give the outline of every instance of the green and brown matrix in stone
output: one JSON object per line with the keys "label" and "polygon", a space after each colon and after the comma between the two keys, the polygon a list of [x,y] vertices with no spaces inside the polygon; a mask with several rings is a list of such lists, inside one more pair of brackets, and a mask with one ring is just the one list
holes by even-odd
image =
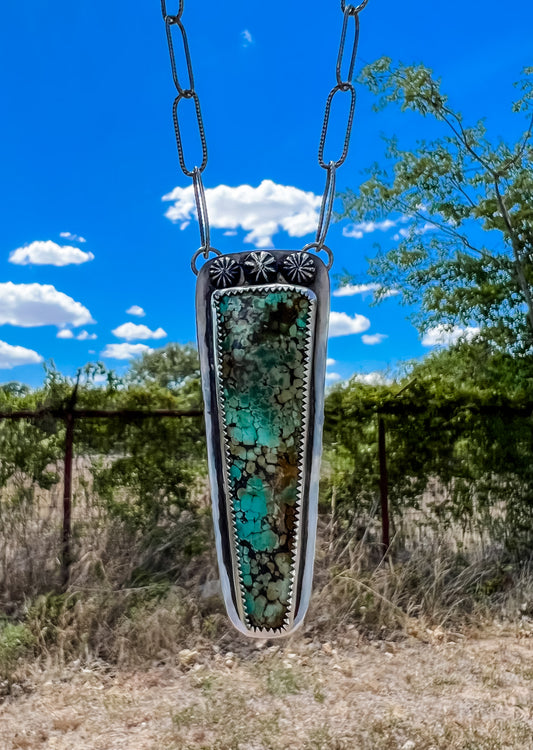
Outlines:
{"label": "green and brown matrix in stone", "polygon": [[290,609],[291,575],[294,571],[300,490],[301,447],[306,423],[308,349],[312,345],[314,294],[310,290],[286,287],[251,287],[236,291],[228,290],[214,293],[214,304],[217,314],[217,343],[219,371],[219,386],[225,420],[225,442],[230,499],[236,530],[237,557],[240,566],[244,613],[251,627],[266,629],[282,628]]}

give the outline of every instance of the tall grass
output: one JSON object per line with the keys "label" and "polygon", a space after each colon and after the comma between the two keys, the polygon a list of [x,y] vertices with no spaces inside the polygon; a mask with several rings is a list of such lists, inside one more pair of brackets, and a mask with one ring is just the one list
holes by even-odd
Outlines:
{"label": "tall grass", "polygon": [[[0,531],[0,594],[1,600],[0,645],[5,672],[16,669],[23,653],[60,664],[73,660],[90,661],[96,659],[125,667],[163,661],[189,649],[199,652],[222,644],[234,651],[248,648],[247,641],[229,627],[217,585],[218,578],[209,510],[202,490],[198,492],[197,513],[184,512],[172,526],[162,525],[147,535],[131,528],[124,521],[111,518],[92,489],[82,462],[79,466],[74,505],[74,562],[67,591],[59,588],[60,496],[56,489],[45,493],[23,484],[2,497]],[[408,633],[425,639],[428,632],[466,631],[495,618],[516,622],[533,614],[533,562],[514,559],[501,547],[464,529],[424,525],[423,517],[411,516],[400,525],[388,555],[384,556],[379,541],[379,531],[372,513],[346,521],[333,519],[329,513],[320,517],[314,589],[310,610],[300,635],[327,640],[354,628],[365,638],[402,638]],[[192,553],[187,542],[193,534],[205,542]]]}

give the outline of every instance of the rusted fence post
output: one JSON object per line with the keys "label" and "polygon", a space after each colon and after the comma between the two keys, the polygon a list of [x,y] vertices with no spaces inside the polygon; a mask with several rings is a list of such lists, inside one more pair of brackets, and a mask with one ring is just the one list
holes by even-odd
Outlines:
{"label": "rusted fence post", "polygon": [[72,477],[73,455],[74,431],[75,417],[74,412],[79,381],[79,376],[78,381],[75,386],[64,417],[66,430],[65,438],[64,471],[63,514],[62,541],[61,570],[61,583],[64,590],[68,587],[72,560],[71,539],[72,497]]}
{"label": "rusted fence post", "polygon": [[61,576],[62,586],[65,590],[68,585],[72,559],[71,554],[71,525],[72,503],[72,475],[73,453],[74,425],[74,414],[70,410],[66,415],[65,420],[66,430],[64,464],[64,482],[63,505],[62,551],[61,564]]}
{"label": "rusted fence post", "polygon": [[388,495],[388,479],[386,449],[386,431],[384,417],[378,413],[378,450],[379,458],[380,480],[381,519],[382,531],[382,541],[383,553],[386,554],[390,546],[390,525]]}
{"label": "rusted fence post", "polygon": [[[382,413],[378,413],[378,446],[380,479],[379,483],[380,489],[382,536],[383,555],[387,555],[390,547],[390,518],[388,492],[388,476],[387,463],[386,440],[386,424]],[[413,378],[394,395],[394,400],[415,383],[416,378]]]}
{"label": "rusted fence post", "polygon": [[51,416],[64,421],[66,429],[64,457],[63,518],[61,536],[61,567],[60,576],[63,589],[68,587],[72,559],[71,540],[73,452],[75,421],[79,419],[94,419],[105,418],[129,420],[169,417],[173,418],[194,417],[200,417],[204,414],[202,409],[153,409],[149,411],[144,409],[103,409],[75,408],[79,381],[79,377],[72,394],[66,405],[56,408],[44,407],[36,410],[0,411],[0,420],[32,420],[41,419],[45,416]]}

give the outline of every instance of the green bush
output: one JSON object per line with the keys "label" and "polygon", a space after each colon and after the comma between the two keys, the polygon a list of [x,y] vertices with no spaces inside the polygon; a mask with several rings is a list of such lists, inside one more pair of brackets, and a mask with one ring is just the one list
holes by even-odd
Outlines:
{"label": "green bush", "polygon": [[19,660],[26,656],[35,644],[35,640],[32,634],[26,625],[11,623],[4,620],[0,620],[0,677],[5,680],[10,680]]}

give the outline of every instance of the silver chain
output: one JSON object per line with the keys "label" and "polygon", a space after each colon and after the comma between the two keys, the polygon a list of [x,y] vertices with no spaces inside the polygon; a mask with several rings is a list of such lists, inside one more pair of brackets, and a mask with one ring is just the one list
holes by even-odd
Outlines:
{"label": "silver chain", "polygon": [[[179,0],[176,14],[167,13],[166,0],[161,0],[161,7],[166,30],[173,79],[177,92],[173,105],[173,118],[179,162],[182,172],[192,178],[200,231],[201,247],[194,255],[191,263],[193,270],[197,274],[196,261],[201,254],[206,260],[210,253],[221,254],[210,243],[210,229],[202,175],[208,160],[207,144],[199,97],[195,89],[192,63],[187,35],[182,19],[185,0]],[[345,0],[341,0],[340,4],[343,20],[336,64],[336,83],[327,97],[318,151],[318,163],[326,172],[326,183],[322,199],[315,241],[305,246],[303,250],[326,251],[329,258],[328,269],[332,266],[333,254],[325,243],[331,219],[335,195],[336,171],[347,158],[355,110],[356,96],[353,80],[359,37],[359,14],[370,0],[364,0],[358,5],[347,4]],[[350,102],[342,151],[337,160],[324,161],[324,151],[327,138],[333,101],[337,94],[349,94]],[[201,163],[189,169],[186,164],[179,116],[180,104],[183,100],[192,102],[189,107],[194,106],[201,146]],[[181,40],[186,64],[187,87],[183,86],[178,75],[174,45],[176,35]],[[350,18],[354,24],[354,39],[350,51],[346,55],[346,39]],[[344,78],[342,70],[346,58],[349,58],[348,68]]]}

